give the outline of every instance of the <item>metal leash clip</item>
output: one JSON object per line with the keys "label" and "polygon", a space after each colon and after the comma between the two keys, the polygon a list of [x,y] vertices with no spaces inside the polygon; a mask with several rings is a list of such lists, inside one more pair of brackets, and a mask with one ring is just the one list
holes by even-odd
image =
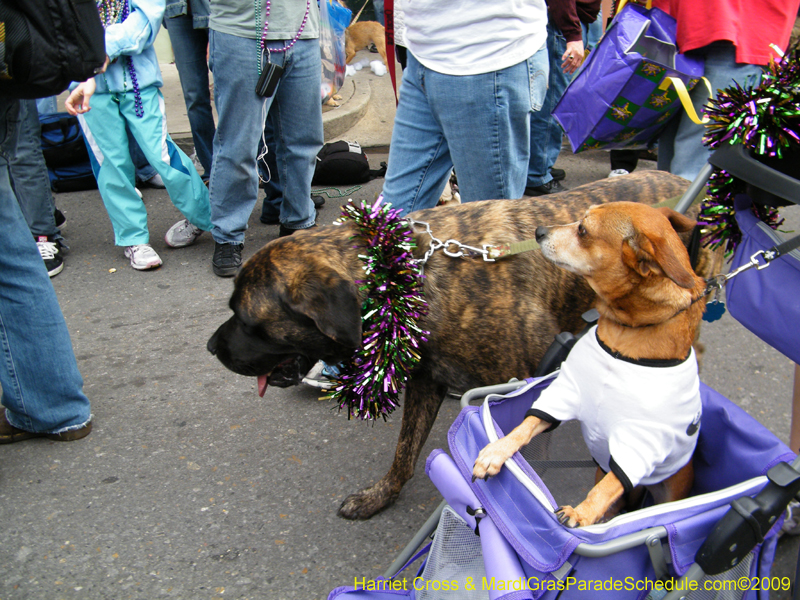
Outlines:
{"label": "metal leash clip", "polygon": [[[436,251],[440,249],[449,257],[454,258],[471,257],[481,256],[485,262],[496,262],[489,255],[488,244],[482,248],[478,248],[466,245],[456,240],[452,239],[443,242],[433,235],[429,223],[408,219],[407,222],[412,229],[417,226],[424,227],[424,233],[428,234],[431,240],[429,248],[421,258],[413,261],[417,265],[424,266],[430,257]],[[455,249],[451,249],[454,245]]]}

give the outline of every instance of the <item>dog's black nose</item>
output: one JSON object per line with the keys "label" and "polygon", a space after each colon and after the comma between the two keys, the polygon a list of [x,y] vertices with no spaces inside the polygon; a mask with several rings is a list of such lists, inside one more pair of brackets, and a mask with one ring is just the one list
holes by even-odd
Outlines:
{"label": "dog's black nose", "polygon": [[541,240],[546,237],[549,232],[549,228],[545,226],[538,226],[535,232],[535,236],[537,243],[541,243]]}
{"label": "dog's black nose", "polygon": [[217,333],[215,332],[212,336],[207,343],[207,349],[212,355],[216,355],[217,349]]}

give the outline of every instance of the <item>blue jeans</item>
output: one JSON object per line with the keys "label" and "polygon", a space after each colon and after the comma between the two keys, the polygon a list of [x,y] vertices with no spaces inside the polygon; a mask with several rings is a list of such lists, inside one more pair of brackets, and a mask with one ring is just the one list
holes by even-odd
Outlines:
{"label": "blue jeans", "polygon": [[532,187],[541,186],[553,180],[549,170],[556,162],[562,146],[562,129],[552,116],[552,112],[565,90],[569,80],[561,68],[561,59],[566,50],[566,41],[560,30],[548,24],[547,29],[548,34],[546,43],[550,66],[549,73],[549,84],[544,103],[541,110],[532,113],[530,120],[530,159],[527,172],[527,186]]}
{"label": "blue jeans", "polygon": [[[289,229],[302,229],[314,226],[315,212],[310,193],[317,155],[323,143],[321,100],[321,59],[318,39],[299,40],[288,52],[272,52],[271,62],[285,68],[272,98],[264,98],[257,95],[255,89],[259,76],[256,63],[258,40],[229,35],[210,29],[210,63],[215,83],[215,100],[219,118],[214,143],[214,158],[210,181],[211,210],[213,226],[212,235],[217,243],[242,244],[249,219],[257,200],[258,186],[256,154],[268,112],[275,130],[275,148],[279,177],[284,189],[284,199],[281,205],[280,222]],[[285,41],[269,41],[268,48],[282,48]]]}
{"label": "blue jeans", "polygon": [[264,125],[264,140],[259,142],[258,157],[262,154],[266,146],[267,152],[257,165],[260,178],[260,187],[264,190],[265,194],[262,206],[261,222],[273,222],[280,219],[280,213],[283,196],[283,188],[280,181],[275,151],[276,147],[274,133],[274,128],[271,122],[271,117],[268,115]]}
{"label": "blue jeans", "polygon": [[91,419],[90,404],[82,390],[83,382],[77,366],[68,330],[46,269],[20,209],[10,182],[9,161],[16,151],[18,102],[0,97],[0,354],[0,385],[2,389],[2,404],[6,409],[6,418],[13,427],[39,433],[59,433],[84,426]]}
{"label": "blue jeans", "polygon": [[376,21],[380,23],[381,25],[385,25],[384,4],[384,0],[373,0],[373,6],[375,14]]}
{"label": "blue jeans", "polygon": [[445,75],[426,68],[409,51],[407,68],[403,72],[399,104],[397,108],[383,193],[386,201],[405,212],[434,207],[454,166],[457,175],[462,202],[490,199],[515,199],[523,196],[529,156],[529,113],[540,109],[546,93],[548,64],[546,47],[542,47],[532,57],[513,66],[496,72],[466,76]]}
{"label": "blue jeans", "polygon": [[[695,179],[702,167],[706,164],[711,153],[701,142],[706,126],[694,124],[683,112],[670,121],[662,134],[658,137],[658,168],[691,180]],[[742,64],[735,61],[735,48],[731,42],[717,42],[689,53],[702,57],[705,62],[705,77],[709,80],[712,90],[724,89],[736,82],[744,87],[755,86],[759,84],[763,68],[757,65]],[[709,99],[707,87],[701,82],[692,91],[690,95],[698,116],[702,116],[703,108]]]}
{"label": "blue jeans", "polygon": [[10,155],[9,167],[12,187],[31,233],[35,236],[50,236],[61,240],[61,234],[55,223],[54,216],[55,207],[50,187],[49,178],[41,147],[41,128],[35,100],[21,100],[19,104],[18,120],[17,124],[18,136],[15,152]]}
{"label": "blue jeans", "polygon": [[582,33],[582,37],[585,51],[590,51],[596,47],[603,34],[602,14],[602,10],[598,12],[596,20],[590,24],[588,24],[581,22]]}
{"label": "blue jeans", "polygon": [[211,104],[209,84],[209,72],[206,54],[209,38],[208,29],[194,28],[192,15],[183,15],[172,18],[167,18],[163,21],[168,30],[179,75],[196,154],[204,170],[203,179],[209,179],[212,165],[213,142],[215,131],[215,127]]}

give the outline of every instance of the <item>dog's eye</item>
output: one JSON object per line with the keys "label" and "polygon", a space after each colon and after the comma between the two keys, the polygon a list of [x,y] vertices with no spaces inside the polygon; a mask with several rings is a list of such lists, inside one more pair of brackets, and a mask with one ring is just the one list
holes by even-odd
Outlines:
{"label": "dog's eye", "polygon": [[583,237],[587,235],[587,231],[583,224],[584,223],[580,223],[577,230],[579,237]]}

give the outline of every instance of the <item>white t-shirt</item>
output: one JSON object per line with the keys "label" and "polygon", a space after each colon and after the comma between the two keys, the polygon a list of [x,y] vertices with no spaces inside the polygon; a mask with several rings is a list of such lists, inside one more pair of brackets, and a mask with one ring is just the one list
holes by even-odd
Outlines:
{"label": "white t-shirt", "polygon": [[610,350],[598,341],[596,325],[575,344],[556,379],[532,405],[532,413],[551,421],[579,420],[584,439],[595,461],[607,472],[613,471],[628,490],[638,485],[648,485],[663,481],[688,463],[695,448],[702,410],[699,389],[698,369],[694,349],[684,361],[631,361],[613,356]]}
{"label": "white t-shirt", "polygon": [[418,61],[427,68],[447,75],[475,75],[504,69],[528,59],[546,43],[547,8],[544,0],[403,0],[406,45]]}

